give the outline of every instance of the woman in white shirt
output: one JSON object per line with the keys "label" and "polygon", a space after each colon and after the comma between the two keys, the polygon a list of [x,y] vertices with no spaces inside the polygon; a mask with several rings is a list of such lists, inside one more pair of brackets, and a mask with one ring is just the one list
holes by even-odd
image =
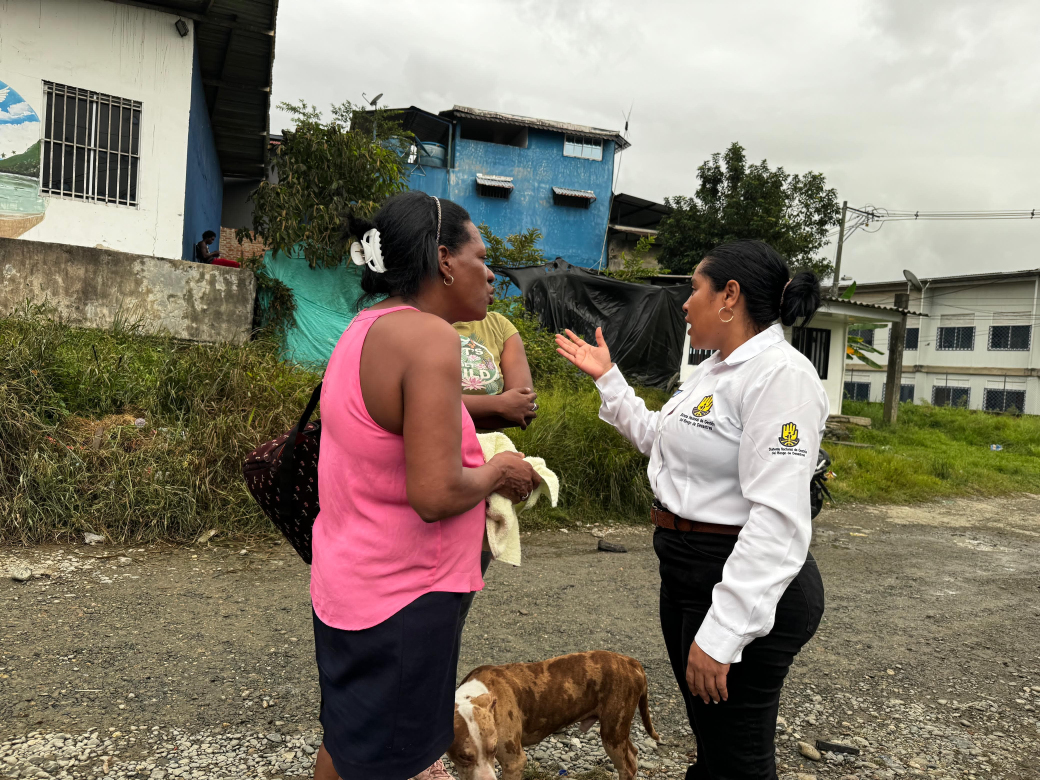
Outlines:
{"label": "woman in white shirt", "polygon": [[560,353],[595,380],[602,399],[600,414],[650,459],[648,475],[656,499],[652,511],[661,576],[660,617],[666,647],[697,741],[697,763],[688,768],[686,779],[733,778],[776,779],[774,738],[781,686],[794,657],[815,632],[823,615],[823,586],[817,566],[808,549],[811,536],[809,485],[830,405],[813,364],[785,340],[782,325],[806,324],[820,305],[820,284],[813,273],[801,272],[790,278],[786,261],[768,245],[758,241],[736,241],[716,248],[695,268],[690,299],[683,305],[693,348],[714,350],[659,412],[649,412],[613,363],[599,328],[594,347],[571,333],[556,337]]}

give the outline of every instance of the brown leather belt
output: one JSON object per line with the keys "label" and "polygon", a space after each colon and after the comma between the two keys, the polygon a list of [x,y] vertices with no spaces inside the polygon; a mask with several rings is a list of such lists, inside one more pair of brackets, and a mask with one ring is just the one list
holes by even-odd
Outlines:
{"label": "brown leather belt", "polygon": [[741,526],[725,525],[687,520],[657,506],[651,506],[651,512],[652,522],[657,526],[667,529],[683,532],[693,532],[730,535],[739,535]]}

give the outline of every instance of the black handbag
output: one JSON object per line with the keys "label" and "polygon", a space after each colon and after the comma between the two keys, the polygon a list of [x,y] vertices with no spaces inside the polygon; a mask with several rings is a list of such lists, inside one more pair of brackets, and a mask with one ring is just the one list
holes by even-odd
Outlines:
{"label": "black handbag", "polygon": [[275,439],[264,443],[248,455],[243,465],[243,474],[247,488],[262,510],[282,533],[308,566],[312,559],[312,528],[319,511],[318,480],[318,464],[320,445],[321,420],[309,421],[319,402],[322,384],[318,383],[298,423],[290,431]]}

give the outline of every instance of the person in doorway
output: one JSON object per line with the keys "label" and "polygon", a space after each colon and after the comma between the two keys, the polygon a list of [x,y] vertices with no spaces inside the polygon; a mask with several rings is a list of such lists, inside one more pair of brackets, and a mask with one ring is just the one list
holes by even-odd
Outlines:
{"label": "person in doorway", "polygon": [[216,239],[216,233],[211,230],[208,230],[203,233],[202,240],[195,245],[195,261],[201,263],[211,263],[216,258],[220,256],[219,250],[210,251],[209,247],[213,244]]}
{"label": "person in doorway", "polygon": [[600,329],[592,346],[570,332],[556,336],[560,354],[595,379],[601,398],[600,414],[650,459],[648,474],[653,493],[654,547],[661,565],[660,620],[668,654],[697,742],[697,761],[685,773],[688,780],[730,779],[775,780],[775,728],[782,684],[795,655],[816,631],[824,610],[823,584],[815,561],[808,551],[811,534],[809,486],[829,408],[825,391],[811,362],[786,342],[782,326],[807,323],[821,304],[819,281],[810,271],[790,277],[786,261],[768,245],[758,241],[739,241],[716,247],[697,266],[684,310],[693,347],[714,350],[658,413],[649,411],[614,365]]}
{"label": "person in doorway", "polygon": [[393,780],[450,778],[438,759],[454,740],[454,696],[459,648],[458,629],[464,594],[481,589],[480,560],[487,497],[495,491],[517,502],[530,494],[541,480],[520,453],[499,454],[485,464],[471,417],[463,404],[459,378],[460,340],[450,323],[482,319],[492,298],[492,275],[485,264],[485,247],[467,212],[456,204],[414,190],[389,199],[370,222],[351,219],[351,259],[362,267],[363,301],[385,295],[385,300],[360,312],[341,337],[329,360],[322,388],[322,445],[317,472],[321,509],[313,527],[311,591],[324,739],[315,763],[315,780]]}

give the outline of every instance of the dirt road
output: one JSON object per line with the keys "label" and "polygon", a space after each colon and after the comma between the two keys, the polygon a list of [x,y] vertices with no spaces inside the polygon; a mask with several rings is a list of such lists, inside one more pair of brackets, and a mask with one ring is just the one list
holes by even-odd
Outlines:
{"label": "dirt road", "polygon": [[[33,576],[27,581],[0,580],[0,777],[284,777],[307,773],[319,737],[307,570],[287,545],[222,542],[219,536],[207,545],[191,548],[60,547],[0,550],[0,571]],[[912,508],[847,508],[822,514],[812,544],[827,586],[827,614],[816,637],[797,660],[785,691],[778,741],[782,774],[800,772],[826,777],[1040,778],[1040,495],[1004,500],[951,502]],[[485,592],[477,596],[465,636],[460,673],[480,664],[539,659],[585,649],[611,649],[641,659],[650,677],[652,713],[666,744],[648,750],[640,727],[634,727],[647,777],[682,777],[692,745],[656,621],[657,574],[648,528],[607,528],[607,539],[628,545],[628,554],[599,553],[590,528],[526,536],[522,568],[493,564]],[[546,771],[596,769],[605,757],[592,739],[566,733],[530,752]],[[859,757],[826,752],[818,763],[800,755],[797,742],[833,739],[860,748]]]}

